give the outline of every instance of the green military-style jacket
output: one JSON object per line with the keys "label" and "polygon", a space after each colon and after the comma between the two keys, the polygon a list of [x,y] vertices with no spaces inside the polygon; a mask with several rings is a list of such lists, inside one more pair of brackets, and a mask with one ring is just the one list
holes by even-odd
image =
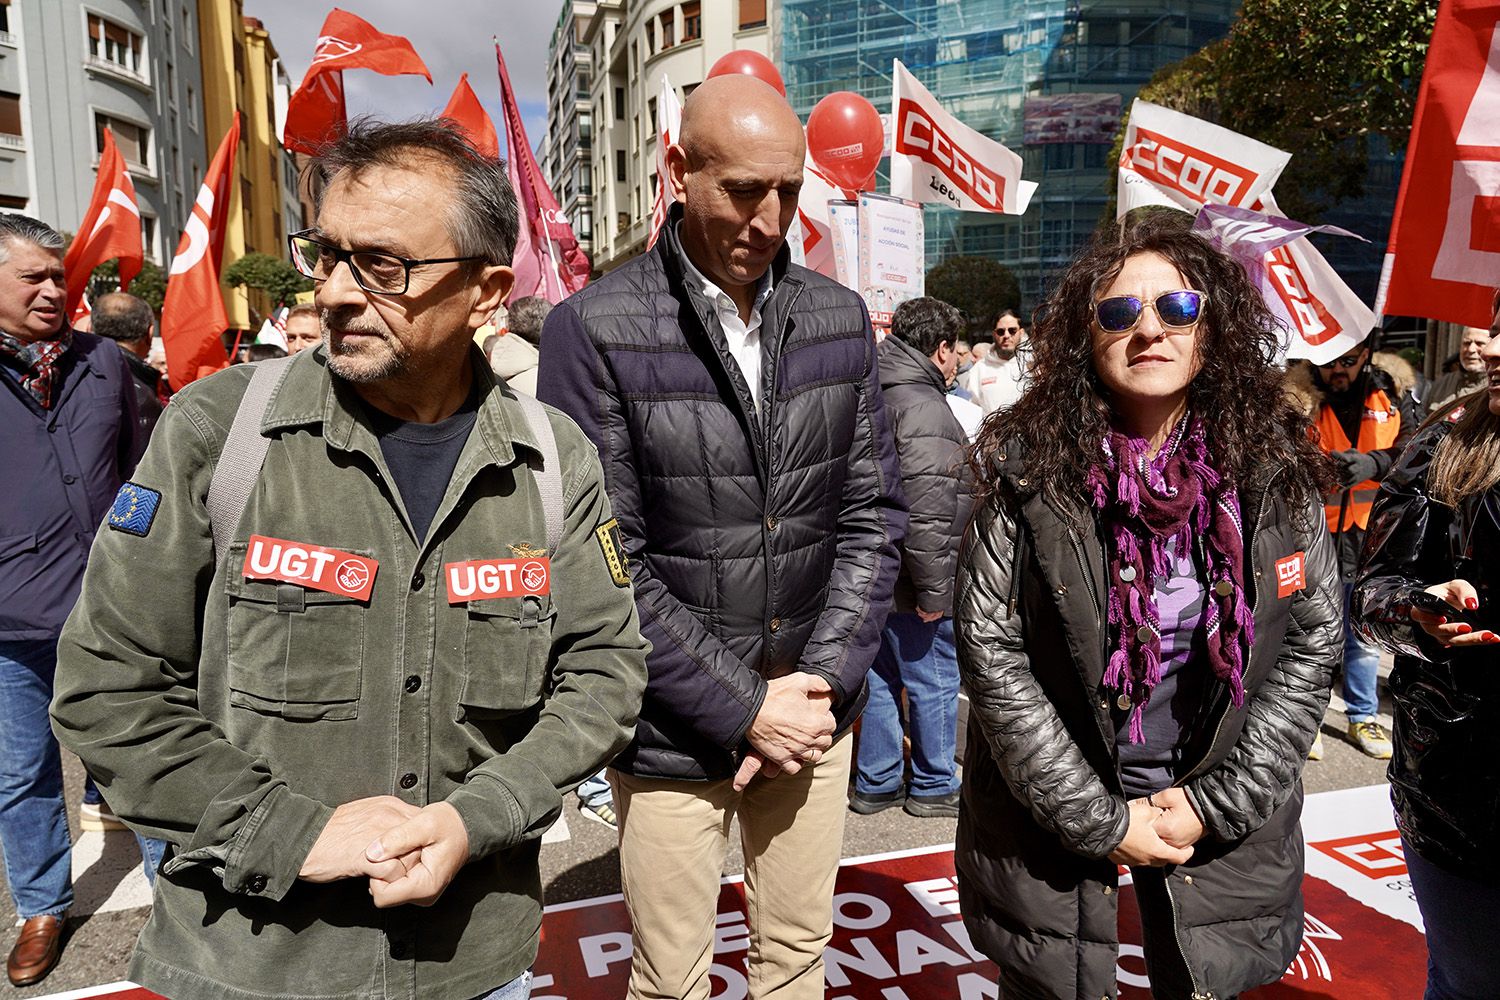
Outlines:
{"label": "green military-style jacket", "polygon": [[[206,502],[211,476],[251,371],[238,366],[188,386],[167,407],[147,452],[93,546],[80,600],[62,632],[53,711],[55,733],[85,762],[113,809],[137,831],[170,844],[131,969],[133,979],[175,1000],[375,997],[468,1000],[509,982],[534,962],[540,927],[539,837],[561,812],[561,795],[618,753],[632,734],[646,682],[645,652],[594,448],[566,416],[548,409],[560,454],[565,518],[562,542],[548,553],[543,503],[526,462],[541,453],[518,404],[473,353],[482,403],[426,541],[416,540],[361,404],[347,384],[330,376],[322,348],[297,356],[267,408],[260,428],[273,439],[232,544],[215,554]],[[473,858],[432,908],[375,909],[363,878],[318,885],[297,880],[298,871],[337,804],[391,794],[418,806],[447,800],[464,819]],[[276,581],[266,574],[307,575],[326,568],[317,586]],[[339,591],[363,583],[358,564],[374,574],[367,601]],[[476,580],[494,590],[543,592],[475,599]],[[336,587],[328,582],[350,555],[362,557]],[[496,559],[512,562],[476,576],[468,570]],[[312,545],[344,555],[307,559]]]}

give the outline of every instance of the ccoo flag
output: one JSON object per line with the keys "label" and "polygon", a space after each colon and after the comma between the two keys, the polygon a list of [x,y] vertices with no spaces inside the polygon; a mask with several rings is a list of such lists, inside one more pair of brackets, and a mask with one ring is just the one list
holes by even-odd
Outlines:
{"label": "ccoo flag", "polygon": [[520,223],[513,263],[516,279],[510,300],[536,295],[555,303],[585,286],[591,269],[588,257],[581,249],[566,218],[561,211],[532,154],[498,42],[495,47],[507,138],[508,157],[506,166],[520,209]]}
{"label": "ccoo flag", "polygon": [[467,73],[462,73],[453,94],[440,116],[464,128],[471,142],[480,153],[493,159],[499,159],[498,137],[493,123],[467,81]]}
{"label": "ccoo flag", "polygon": [[229,366],[221,337],[229,325],[220,287],[219,270],[233,190],[234,162],[240,136],[240,120],[238,111],[209,168],[185,228],[170,270],[161,319],[161,332],[168,365],[168,378],[173,389],[180,389],[198,378]]}
{"label": "ccoo flag", "polygon": [[1117,220],[1133,209],[1148,206],[1167,206],[1195,213],[1206,203],[1253,209],[1258,198],[1270,191],[1292,155],[1209,122],[1148,102],[1136,100],[1132,105],[1120,156],[1117,185]]}
{"label": "ccoo flag", "polygon": [[315,156],[324,144],[342,137],[347,119],[342,73],[346,69],[368,69],[384,75],[421,74],[431,83],[431,74],[406,37],[381,33],[363,19],[335,7],[325,20],[310,64],[301,84],[288,102],[283,139],[285,148]]}
{"label": "ccoo flag", "polygon": [[140,215],[133,185],[110,130],[106,127],[103,131],[103,148],[91,203],[65,256],[64,264],[67,286],[65,313],[73,323],[89,311],[83,299],[93,270],[110,259],[118,259],[120,288],[127,291],[131,281],[141,270],[144,258]]}
{"label": "ccoo flag", "polygon": [[893,135],[890,171],[892,196],[924,203],[946,205],[957,210],[1022,215],[1037,185],[1021,180],[1022,157],[968,126],[941,107],[938,100],[896,59],[893,68]]}
{"label": "ccoo flag", "polygon": [[652,208],[650,233],[647,243],[648,250],[653,247],[661,228],[665,223],[670,205],[674,199],[668,192],[669,178],[666,157],[668,148],[680,138],[681,106],[675,90],[669,82],[667,75],[663,72],[657,110],[657,128],[656,163],[657,183]]}
{"label": "ccoo flag", "polygon": [[1446,0],[1439,6],[1425,65],[1383,271],[1376,312],[1433,318],[1468,326],[1489,327],[1492,317],[1492,295],[1500,280],[1500,27],[1500,4],[1492,0]]}

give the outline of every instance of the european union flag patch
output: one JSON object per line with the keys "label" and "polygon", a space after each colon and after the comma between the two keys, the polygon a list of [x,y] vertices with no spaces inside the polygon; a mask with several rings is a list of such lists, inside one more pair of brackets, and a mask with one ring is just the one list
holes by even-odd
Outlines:
{"label": "european union flag patch", "polygon": [[148,535],[162,497],[160,492],[127,481],[121,487],[106,520],[110,528],[141,537]]}

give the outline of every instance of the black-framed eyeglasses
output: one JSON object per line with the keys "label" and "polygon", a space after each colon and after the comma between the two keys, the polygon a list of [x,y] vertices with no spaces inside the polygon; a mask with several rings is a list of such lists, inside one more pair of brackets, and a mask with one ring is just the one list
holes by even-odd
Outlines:
{"label": "black-framed eyeglasses", "polygon": [[1141,320],[1147,308],[1154,310],[1162,327],[1177,330],[1190,328],[1200,321],[1208,297],[1205,292],[1189,289],[1166,292],[1149,301],[1144,301],[1137,296],[1122,295],[1105,298],[1094,304],[1095,321],[1102,331],[1111,334],[1123,334],[1134,330]]}
{"label": "black-framed eyeglasses", "polygon": [[1320,364],[1317,367],[1324,369],[1328,369],[1337,367],[1347,369],[1352,368],[1360,363],[1362,352],[1360,354],[1350,355],[1337,358],[1329,362]]}
{"label": "black-framed eyeglasses", "polygon": [[420,259],[409,259],[382,252],[344,249],[324,243],[311,237],[312,229],[289,235],[288,240],[292,261],[298,272],[317,282],[327,281],[340,262],[347,264],[357,284],[367,292],[383,295],[402,295],[408,290],[411,269],[440,264],[470,262],[485,259],[479,256]]}

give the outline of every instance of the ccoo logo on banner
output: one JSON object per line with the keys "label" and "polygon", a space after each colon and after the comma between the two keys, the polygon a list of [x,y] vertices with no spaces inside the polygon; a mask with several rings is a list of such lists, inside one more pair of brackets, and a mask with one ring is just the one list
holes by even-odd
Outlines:
{"label": "ccoo logo on banner", "polygon": [[1363,304],[1304,235],[1317,229],[1280,218],[1271,189],[1289,161],[1290,154],[1208,122],[1139,99],[1133,103],[1119,163],[1117,193],[1117,218],[1138,207],[1165,206],[1199,214],[1207,205],[1242,209],[1242,214],[1224,213],[1199,227],[1209,229],[1220,247],[1245,264],[1253,279],[1259,278],[1266,302],[1286,330],[1285,356],[1325,363],[1363,341],[1376,322],[1375,313]]}

